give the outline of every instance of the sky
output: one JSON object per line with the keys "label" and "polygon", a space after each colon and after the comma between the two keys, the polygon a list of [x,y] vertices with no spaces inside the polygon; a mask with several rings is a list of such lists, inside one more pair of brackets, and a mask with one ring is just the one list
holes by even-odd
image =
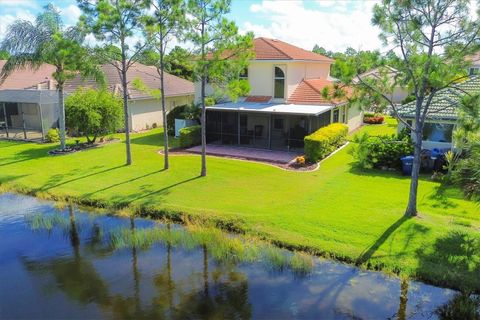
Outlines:
{"label": "sky", "polygon": [[[233,0],[231,10],[227,18],[235,21],[241,32],[253,31],[258,38],[260,36],[279,39],[306,49],[310,50],[317,44],[328,50],[343,51],[349,46],[358,50],[381,49],[382,45],[378,38],[379,30],[370,24],[372,9],[377,0],[307,0],[303,1],[285,0],[268,1],[264,0]],[[74,25],[81,13],[76,4],[76,0],[0,0],[0,41],[9,24],[17,19],[34,20],[36,15],[41,11],[43,6],[52,3],[60,9],[65,25]]]}

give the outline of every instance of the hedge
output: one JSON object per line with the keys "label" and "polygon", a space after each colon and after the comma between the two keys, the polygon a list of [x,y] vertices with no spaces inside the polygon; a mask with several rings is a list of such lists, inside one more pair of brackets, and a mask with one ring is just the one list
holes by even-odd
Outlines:
{"label": "hedge", "polygon": [[319,129],[313,133],[309,135],[304,138],[305,146],[305,154],[308,160],[312,162],[317,162],[324,158],[340,146],[345,143],[346,138],[348,133],[348,126],[344,124],[340,123],[334,123]]}
{"label": "hedge", "polygon": [[201,143],[201,127],[200,125],[197,125],[193,126],[187,127],[180,129],[179,134],[180,132],[180,139],[179,141],[180,147],[188,147],[197,145]]}

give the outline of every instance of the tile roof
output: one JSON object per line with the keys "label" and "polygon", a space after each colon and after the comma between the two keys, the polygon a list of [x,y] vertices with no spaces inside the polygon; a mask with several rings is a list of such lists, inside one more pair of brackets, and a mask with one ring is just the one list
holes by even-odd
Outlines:
{"label": "tile roof", "polygon": [[[149,95],[141,91],[135,89],[132,85],[132,81],[135,79],[140,78],[146,86],[152,89],[158,89],[160,86],[160,79],[155,66],[148,66],[138,63],[136,63],[130,67],[127,73],[129,98],[134,100],[137,99],[146,99],[151,98]],[[194,95],[194,84],[190,81],[178,77],[164,72],[164,75],[166,97],[184,95]],[[121,93],[121,79],[117,68],[110,64],[105,64],[100,67],[104,73],[109,90],[116,92]],[[71,92],[75,90],[80,86],[93,87],[97,87],[98,85],[93,79],[83,79],[79,76],[66,82],[65,89],[66,92]]]}
{"label": "tile roof", "polygon": [[334,62],[334,60],[325,56],[306,50],[276,39],[272,39],[262,37],[254,39],[254,51],[256,55],[255,59],[260,60],[301,60],[320,61],[332,63]]}
{"label": "tile roof", "polygon": [[[6,78],[4,82],[0,84],[0,89],[23,89],[33,87],[40,83],[45,82],[52,79],[52,75],[56,69],[53,65],[47,64],[43,64],[37,69],[29,67],[22,69],[18,69],[13,72],[10,76]],[[7,61],[8,60],[0,60],[0,71]]]}
{"label": "tile roof", "polygon": [[295,104],[309,104],[313,105],[320,104],[337,104],[341,103],[346,102],[346,99],[329,99],[324,98],[322,94],[322,90],[326,87],[332,87],[335,82],[325,79],[304,79],[296,88],[287,100],[288,103]]}
{"label": "tile roof", "polygon": [[245,98],[245,102],[254,102],[265,103],[269,102],[272,98],[271,96],[248,96]]}
{"label": "tile roof", "polygon": [[[457,118],[458,105],[462,96],[468,93],[480,93],[480,76],[474,76],[463,82],[458,83],[448,88],[443,89],[436,93],[430,105],[427,115],[427,119],[450,120],[456,120]],[[415,118],[415,101],[402,105],[398,110],[400,115],[406,118]]]}

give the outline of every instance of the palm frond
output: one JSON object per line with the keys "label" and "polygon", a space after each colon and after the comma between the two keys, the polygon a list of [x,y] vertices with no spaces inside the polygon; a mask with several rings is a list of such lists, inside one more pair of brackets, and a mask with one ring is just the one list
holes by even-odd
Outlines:
{"label": "palm frond", "polygon": [[42,65],[43,61],[42,57],[40,55],[33,53],[25,53],[11,56],[7,61],[3,67],[0,73],[0,84],[4,82],[9,75],[16,69],[24,69],[30,67],[36,70]]}

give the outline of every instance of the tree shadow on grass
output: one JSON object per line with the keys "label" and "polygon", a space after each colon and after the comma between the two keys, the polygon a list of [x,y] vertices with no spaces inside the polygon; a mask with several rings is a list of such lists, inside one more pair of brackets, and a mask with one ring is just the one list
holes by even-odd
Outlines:
{"label": "tree shadow on grass", "polygon": [[417,272],[420,278],[425,279],[436,285],[451,287],[466,292],[473,292],[480,293],[480,235],[474,232],[470,232],[455,230],[436,240],[433,246],[433,250],[418,249],[416,253],[419,261]]}
{"label": "tree shadow on grass", "polygon": [[365,263],[370,260],[375,253],[387,240],[403,223],[410,219],[410,217],[402,216],[384,231],[380,237],[357,258],[357,264],[361,264]]}
{"label": "tree shadow on grass", "polygon": [[[378,177],[401,180],[410,180],[411,178],[410,176],[401,174],[401,172],[397,171],[392,171],[377,169],[364,169],[359,167],[355,162],[351,162],[349,172],[359,176]],[[429,174],[421,174],[419,178],[420,181],[426,181],[430,182],[432,181]]]}
{"label": "tree shadow on grass", "polygon": [[429,200],[433,201],[432,207],[437,208],[447,209],[454,208],[458,207],[458,204],[455,203],[450,199],[456,196],[451,192],[448,192],[452,189],[451,188],[443,184],[442,185],[436,186],[431,194],[427,196]]}
{"label": "tree shadow on grass", "polygon": [[62,174],[55,174],[51,176],[45,184],[35,191],[45,191],[70,183],[104,173],[124,167],[126,165],[119,165],[117,166],[108,168],[103,170],[92,172],[82,176],[66,180],[64,178],[72,176],[77,170],[75,169],[68,173]]}
{"label": "tree shadow on grass", "polygon": [[180,181],[159,189],[153,190],[151,189],[153,185],[144,185],[140,187],[141,190],[135,193],[127,195],[117,195],[112,198],[113,203],[118,207],[125,207],[136,201],[145,200],[150,197],[155,197],[155,199],[148,199],[148,204],[157,203],[161,201],[161,196],[165,196],[169,193],[171,189],[192,181],[199,179],[202,176],[196,176],[191,178]]}
{"label": "tree shadow on grass", "polygon": [[100,192],[116,187],[135,181],[145,178],[149,176],[163,172],[166,169],[160,169],[137,177],[130,179],[117,183],[110,185],[105,187],[86,194],[85,193],[84,197],[89,197]]}

